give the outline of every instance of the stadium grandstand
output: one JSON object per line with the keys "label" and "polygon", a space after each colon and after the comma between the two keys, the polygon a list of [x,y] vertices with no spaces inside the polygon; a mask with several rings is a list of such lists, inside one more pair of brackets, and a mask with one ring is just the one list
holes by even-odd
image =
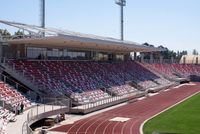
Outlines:
{"label": "stadium grandstand", "polygon": [[[176,86],[182,83],[192,80],[200,80],[196,77],[200,76],[200,66],[193,62],[191,62],[196,64],[187,64],[181,60],[180,63],[164,63],[161,57],[160,61],[155,63],[152,55],[150,61],[146,63],[142,53],[147,52],[151,53],[165,51],[165,49],[145,46],[131,41],[122,41],[117,39],[73,32],[71,31],[65,31],[53,28],[42,28],[38,26],[1,20],[0,23],[21,29],[25,31],[23,35],[4,37],[0,37],[1,76],[0,87],[0,101],[1,105],[0,110],[1,122],[0,127],[0,132],[5,132],[7,123],[12,121],[16,122],[18,121],[15,116],[16,112],[16,108],[19,104],[23,104],[25,109],[28,113],[26,121],[23,125],[22,131],[25,133],[33,133],[34,129],[31,129],[32,124],[42,119],[57,115],[59,113],[86,114],[100,110],[108,107],[140,98],[151,96],[152,93],[163,91]],[[136,53],[141,52],[140,58],[138,60]],[[134,51],[134,56],[130,55]],[[37,112],[34,113],[35,107]],[[50,100],[54,100],[53,104]],[[48,112],[48,106],[50,107]]]}

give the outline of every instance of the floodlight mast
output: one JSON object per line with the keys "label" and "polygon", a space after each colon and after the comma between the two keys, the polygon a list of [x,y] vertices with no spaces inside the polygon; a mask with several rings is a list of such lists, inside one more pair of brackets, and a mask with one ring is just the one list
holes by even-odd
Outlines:
{"label": "floodlight mast", "polygon": [[121,25],[120,23],[121,33],[121,39],[123,42],[124,38],[124,22],[123,11],[123,7],[126,6],[126,0],[116,0],[116,4],[119,5],[121,10],[120,15],[121,16],[120,19]]}
{"label": "floodlight mast", "polygon": [[44,28],[45,28],[45,0],[41,0],[41,27]]}
{"label": "floodlight mast", "polygon": [[[45,0],[41,0],[41,28],[45,28]],[[45,32],[42,32],[42,35],[45,36]]]}

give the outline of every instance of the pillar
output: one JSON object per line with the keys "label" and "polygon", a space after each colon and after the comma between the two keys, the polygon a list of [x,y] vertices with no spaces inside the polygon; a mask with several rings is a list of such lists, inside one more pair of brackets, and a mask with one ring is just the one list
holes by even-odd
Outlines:
{"label": "pillar", "polygon": [[137,52],[134,52],[134,60],[137,60]]}
{"label": "pillar", "polygon": [[163,61],[163,56],[161,54],[159,58],[160,58],[160,62],[162,65]]}
{"label": "pillar", "polygon": [[153,53],[151,53],[150,56],[150,63],[153,63],[154,58],[153,57]]}
{"label": "pillar", "polygon": [[171,57],[171,63],[174,63],[174,57]]}
{"label": "pillar", "polygon": [[141,62],[144,62],[144,55],[145,54],[141,53],[140,52]]}

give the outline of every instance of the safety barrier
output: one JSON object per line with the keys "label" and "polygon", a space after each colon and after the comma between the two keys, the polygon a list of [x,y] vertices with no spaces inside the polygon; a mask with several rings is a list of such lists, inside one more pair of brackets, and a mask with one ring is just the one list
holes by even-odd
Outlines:
{"label": "safety barrier", "polygon": [[34,107],[30,109],[27,115],[27,119],[24,123],[22,127],[22,134],[33,134],[33,130],[30,127],[30,125],[37,121],[41,120],[41,119],[49,117],[55,115],[63,113],[68,113],[70,108],[71,102],[69,99],[59,99],[55,98],[57,99],[51,99],[56,101],[46,104],[39,104]]}

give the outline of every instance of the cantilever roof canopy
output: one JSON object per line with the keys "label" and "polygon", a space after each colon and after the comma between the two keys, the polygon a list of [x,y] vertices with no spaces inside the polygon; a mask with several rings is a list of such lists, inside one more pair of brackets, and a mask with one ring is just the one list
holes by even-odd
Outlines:
{"label": "cantilever roof canopy", "polygon": [[52,36],[40,38],[28,38],[18,39],[8,40],[8,43],[13,44],[26,44],[32,46],[32,45],[37,46],[37,45],[41,47],[41,46],[45,47],[47,46],[51,46],[64,47],[74,49],[84,50],[103,51],[108,52],[106,51],[119,52],[149,52],[158,51],[162,51],[164,50],[152,47],[148,47],[140,45],[136,43],[132,43],[117,41],[102,40],[98,39],[83,37],[72,36],[66,35],[59,35],[57,36]]}
{"label": "cantilever roof canopy", "polygon": [[[19,28],[27,31],[33,35],[35,36],[26,36],[23,38],[14,38],[6,41],[11,44],[24,44],[32,46],[45,46],[43,47],[52,46],[65,47],[67,48],[83,50],[103,51],[120,52],[145,52],[162,51],[166,51],[163,49],[152,47],[148,47],[135,42],[127,41],[122,41],[117,39],[105,37],[102,37],[94,35],[84,34],[75,32],[59,30],[60,29],[48,28],[43,28],[33,25],[29,25],[20,23],[4,21],[0,20],[0,24],[1,23]],[[44,31],[45,33],[45,37],[41,36]]]}

